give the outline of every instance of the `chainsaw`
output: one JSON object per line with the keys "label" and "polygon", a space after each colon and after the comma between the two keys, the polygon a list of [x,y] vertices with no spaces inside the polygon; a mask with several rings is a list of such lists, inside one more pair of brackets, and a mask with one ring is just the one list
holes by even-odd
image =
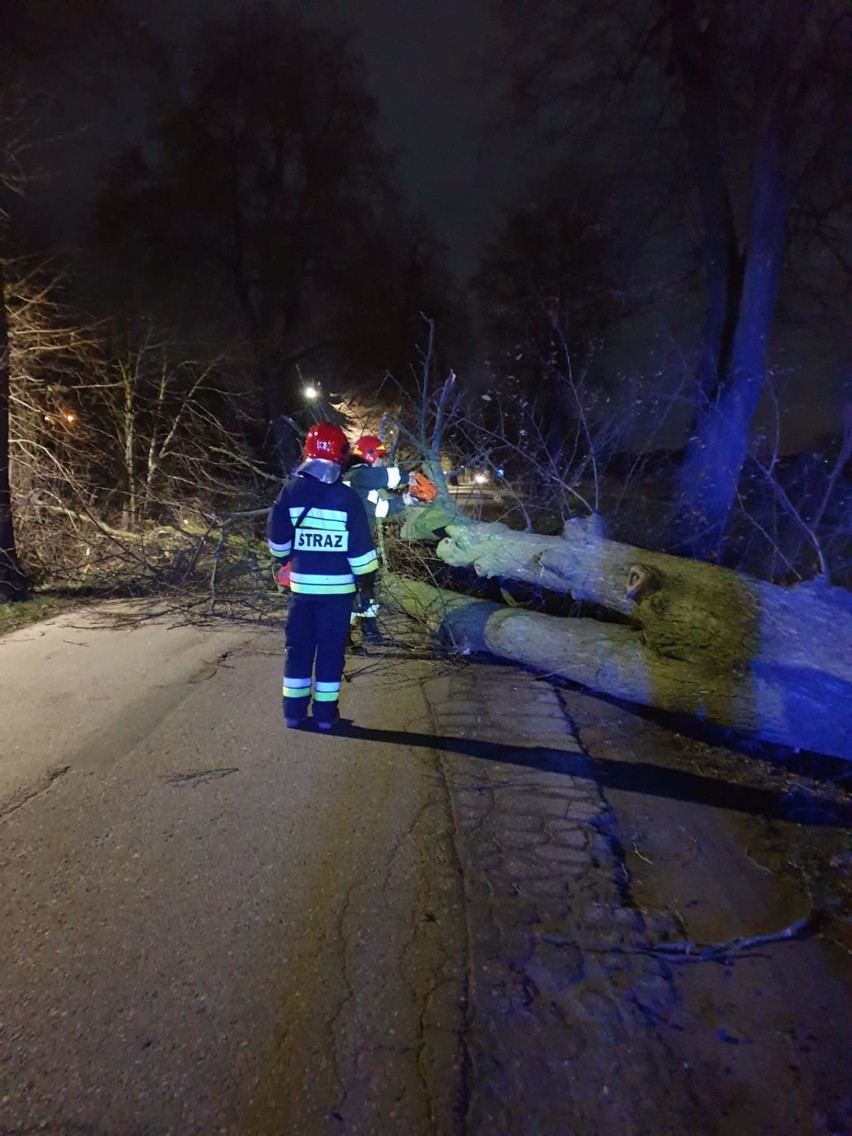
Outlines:
{"label": "chainsaw", "polygon": [[437,486],[428,478],[424,474],[417,472],[412,472],[409,477],[409,487],[408,491],[412,497],[422,502],[427,503],[434,501],[438,494]]}

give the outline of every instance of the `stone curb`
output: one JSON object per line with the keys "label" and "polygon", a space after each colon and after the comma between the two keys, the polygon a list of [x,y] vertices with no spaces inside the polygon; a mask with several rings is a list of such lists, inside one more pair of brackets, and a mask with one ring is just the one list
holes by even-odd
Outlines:
{"label": "stone curb", "polygon": [[615,1133],[656,1135],[703,1131],[691,1107],[687,1071],[676,1066],[657,1029],[672,1011],[676,994],[668,967],[655,958],[620,951],[641,937],[644,927],[640,913],[630,906],[613,817],[595,778],[593,765],[555,688],[518,668],[476,664],[426,684],[437,734],[462,733],[486,744],[484,759],[458,755],[441,759],[451,798],[467,905],[470,969],[468,1050],[470,1066],[468,1130],[511,1136],[589,1136]]}

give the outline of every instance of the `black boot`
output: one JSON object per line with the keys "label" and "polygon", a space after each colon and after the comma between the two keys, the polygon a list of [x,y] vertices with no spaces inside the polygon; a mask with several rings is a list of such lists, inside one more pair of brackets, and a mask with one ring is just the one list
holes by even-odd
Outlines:
{"label": "black boot", "polygon": [[307,698],[303,699],[283,698],[282,704],[285,726],[290,729],[298,728],[306,721],[308,704],[309,700]]}
{"label": "black boot", "polygon": [[363,640],[367,643],[376,645],[382,643],[383,639],[378,627],[376,618],[370,617],[362,620],[363,630]]}

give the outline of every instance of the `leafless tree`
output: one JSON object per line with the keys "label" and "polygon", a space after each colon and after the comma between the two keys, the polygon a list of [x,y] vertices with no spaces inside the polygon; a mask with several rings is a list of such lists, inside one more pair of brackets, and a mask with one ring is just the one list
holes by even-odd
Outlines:
{"label": "leafless tree", "polygon": [[829,238],[848,225],[848,193],[844,193],[843,147],[836,144],[847,128],[851,14],[843,0],[782,0],[770,5],[744,5],[724,0],[638,0],[604,6],[584,0],[547,0],[533,9],[493,0],[507,30],[508,62],[519,107],[531,114],[556,152],[597,168],[604,189],[616,184],[635,237],[648,230],[669,243],[694,231],[695,250],[683,246],[677,262],[685,277],[685,256],[700,256],[703,269],[703,328],[698,334],[694,358],[696,405],[678,485],[679,547],[710,559],[722,554],[755,413],[769,374],[771,338],[776,325],[777,298],[796,218],[806,211],[813,231],[820,225]]}

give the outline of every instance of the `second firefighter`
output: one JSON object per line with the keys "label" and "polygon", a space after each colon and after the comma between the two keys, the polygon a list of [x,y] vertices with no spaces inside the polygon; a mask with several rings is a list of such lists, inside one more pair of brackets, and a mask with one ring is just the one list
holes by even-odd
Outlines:
{"label": "second firefighter", "polygon": [[[378,436],[365,434],[354,443],[351,455],[343,471],[343,481],[355,491],[363,503],[375,542],[379,521],[399,514],[405,507],[434,499],[437,491],[431,481],[418,472],[405,470],[395,465],[386,466],[387,448]],[[351,621],[353,628],[360,623],[365,642],[378,643],[382,642],[377,620],[379,608],[375,597],[367,603],[362,596],[353,611]]]}

